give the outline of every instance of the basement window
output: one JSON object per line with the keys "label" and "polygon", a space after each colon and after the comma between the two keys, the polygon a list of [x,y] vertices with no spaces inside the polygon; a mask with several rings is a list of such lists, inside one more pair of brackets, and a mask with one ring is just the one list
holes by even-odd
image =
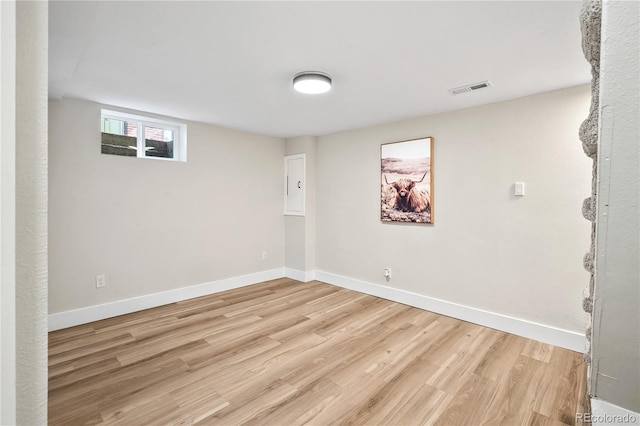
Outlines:
{"label": "basement window", "polygon": [[101,153],[105,154],[186,162],[187,126],[183,124],[120,112],[101,109]]}

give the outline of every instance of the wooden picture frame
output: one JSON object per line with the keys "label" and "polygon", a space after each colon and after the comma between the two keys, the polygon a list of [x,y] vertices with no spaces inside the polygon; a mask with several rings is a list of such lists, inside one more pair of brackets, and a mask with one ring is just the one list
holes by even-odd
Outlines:
{"label": "wooden picture frame", "polygon": [[432,224],[434,223],[433,177],[434,141],[433,136],[404,141],[381,144],[381,222],[406,222]]}

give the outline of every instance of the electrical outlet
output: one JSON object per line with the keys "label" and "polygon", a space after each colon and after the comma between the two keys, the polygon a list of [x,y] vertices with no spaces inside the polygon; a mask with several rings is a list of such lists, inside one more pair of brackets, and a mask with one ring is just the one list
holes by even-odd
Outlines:
{"label": "electrical outlet", "polygon": [[267,259],[267,253],[268,252],[264,251],[262,253],[261,259],[262,261],[266,261]]}
{"label": "electrical outlet", "polygon": [[384,270],[384,277],[388,280],[392,279],[391,278],[391,269],[390,267],[386,267]]}
{"label": "electrical outlet", "polygon": [[104,275],[97,275],[96,278],[96,288],[102,288],[106,286],[106,276]]}

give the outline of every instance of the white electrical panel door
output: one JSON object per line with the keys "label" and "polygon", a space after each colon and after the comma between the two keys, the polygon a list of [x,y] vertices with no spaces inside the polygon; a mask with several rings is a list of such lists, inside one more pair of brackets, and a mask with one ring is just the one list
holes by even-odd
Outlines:
{"label": "white electrical panel door", "polygon": [[306,159],[304,154],[285,156],[285,165],[284,188],[285,192],[284,201],[284,215],[294,215],[305,216],[305,163]]}

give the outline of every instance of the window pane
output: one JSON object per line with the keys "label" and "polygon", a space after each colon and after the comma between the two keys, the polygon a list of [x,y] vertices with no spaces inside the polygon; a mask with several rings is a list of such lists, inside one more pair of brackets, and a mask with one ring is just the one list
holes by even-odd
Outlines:
{"label": "window pane", "polygon": [[108,154],[126,156],[137,156],[137,123],[107,118],[101,118],[101,128],[102,136],[101,153]]}
{"label": "window pane", "polygon": [[174,132],[170,130],[159,128],[145,126],[145,156],[154,157],[173,158]]}

